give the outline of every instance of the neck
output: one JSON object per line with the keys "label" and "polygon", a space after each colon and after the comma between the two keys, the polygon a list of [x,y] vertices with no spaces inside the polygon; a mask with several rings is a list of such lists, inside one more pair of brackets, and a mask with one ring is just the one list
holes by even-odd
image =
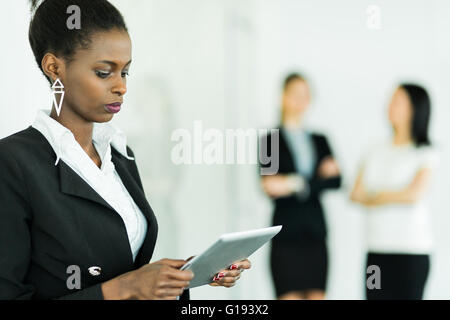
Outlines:
{"label": "neck", "polygon": [[412,142],[411,130],[409,129],[411,128],[398,128],[394,129],[395,131],[394,138],[393,140],[395,145],[403,145],[408,144]]}
{"label": "neck", "polygon": [[57,114],[55,109],[53,107],[50,116],[52,118],[71,131],[74,135],[75,139],[86,152],[90,154],[93,148],[92,138],[93,128],[93,122],[90,122],[82,118],[78,115],[74,113],[71,109],[63,105],[59,117]]}
{"label": "neck", "polygon": [[297,129],[302,127],[302,120],[303,120],[301,115],[295,114],[297,115],[286,115],[283,120],[283,126],[288,129]]}

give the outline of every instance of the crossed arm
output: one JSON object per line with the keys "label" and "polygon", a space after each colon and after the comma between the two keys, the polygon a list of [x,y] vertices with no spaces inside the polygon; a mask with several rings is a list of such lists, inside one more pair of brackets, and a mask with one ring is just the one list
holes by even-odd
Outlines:
{"label": "crossed arm", "polygon": [[318,170],[318,178],[307,181],[297,174],[280,174],[264,176],[262,178],[262,185],[263,189],[268,196],[275,199],[289,196],[295,193],[300,192],[305,188],[309,188],[311,193],[318,192],[321,190],[329,188],[338,188],[340,185],[340,172],[337,164],[333,157],[329,156],[323,159],[320,164]]}
{"label": "crossed arm", "polygon": [[375,193],[371,193],[367,191],[363,183],[363,176],[364,172],[362,169],[359,173],[352,191],[350,197],[352,201],[356,202],[368,207],[379,206],[389,204],[412,204],[419,200],[428,186],[431,175],[431,169],[427,168],[422,168],[417,173],[409,185],[405,189],[394,191],[380,191]]}

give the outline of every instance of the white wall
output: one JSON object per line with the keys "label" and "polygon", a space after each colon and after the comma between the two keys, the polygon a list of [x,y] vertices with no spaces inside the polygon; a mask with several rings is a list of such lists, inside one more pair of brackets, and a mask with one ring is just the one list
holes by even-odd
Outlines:
{"label": "white wall", "polygon": [[[402,80],[421,80],[433,95],[433,137],[441,151],[441,167],[433,189],[433,218],[436,228],[437,247],[426,298],[450,298],[446,271],[450,266],[450,235],[445,231],[450,226],[449,203],[445,201],[450,170],[445,164],[449,158],[449,131],[446,121],[450,117],[448,88],[450,78],[445,71],[450,67],[450,46],[448,41],[450,5],[446,0],[372,0],[247,1],[215,0],[114,0],[114,4],[124,13],[133,42],[133,64],[124,108],[114,121],[128,133],[130,144],[135,151],[148,198],[157,216],[160,228],[154,259],[165,257],[185,258],[198,253],[223,232],[268,226],[271,216],[271,205],[261,192],[254,167],[238,165],[205,165],[175,166],[170,162],[171,134],[176,127],[192,130],[193,120],[202,120],[204,128],[260,128],[272,126],[276,123],[280,84],[285,73],[292,70],[304,71],[311,78],[314,88],[314,102],[308,119],[310,126],[326,132],[329,136],[345,177],[345,187],[340,191],[327,194],[325,198],[330,235],[331,265],[328,298],[333,299],[363,299],[364,251],[362,212],[347,201],[348,190],[356,173],[355,168],[367,145],[390,134],[386,118],[386,104],[395,83]],[[0,103],[0,138],[30,125],[37,109],[48,107],[51,103],[48,86],[36,67],[27,39],[28,18],[26,0],[0,3],[0,27],[2,38],[10,45],[0,53],[3,75],[0,79],[3,94]],[[238,285],[231,289],[205,287],[192,290],[193,299],[270,299],[274,297],[268,266],[268,246],[252,257],[253,270],[246,272]],[[371,3],[381,7],[382,29],[377,31],[366,29],[366,8]]]}

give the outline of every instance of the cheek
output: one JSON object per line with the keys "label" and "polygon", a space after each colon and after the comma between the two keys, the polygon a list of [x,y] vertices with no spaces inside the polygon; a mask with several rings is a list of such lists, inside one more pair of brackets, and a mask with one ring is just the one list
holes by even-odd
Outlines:
{"label": "cheek", "polygon": [[298,103],[298,101],[295,96],[291,95],[288,99],[289,105],[291,108],[295,108],[295,107]]}
{"label": "cheek", "polygon": [[284,96],[283,100],[283,104],[287,110],[288,109],[291,110],[293,105],[293,101],[292,96],[288,95],[287,95],[285,96]]}
{"label": "cheek", "polygon": [[395,106],[391,104],[390,106],[389,104],[388,112],[389,118],[391,121],[395,120]]}
{"label": "cheek", "polygon": [[303,97],[302,95],[301,102],[300,101],[302,109],[306,109],[308,106],[310,101],[308,96],[306,95],[304,95]]}
{"label": "cheek", "polygon": [[407,104],[400,104],[397,109],[397,115],[399,119],[399,120],[404,122],[409,121],[411,117],[411,113]]}
{"label": "cheek", "polygon": [[88,108],[97,106],[100,104],[106,103],[104,100],[106,89],[105,81],[99,78],[94,75],[89,77],[79,77],[73,81],[71,96],[74,100],[72,102],[81,108]]}
{"label": "cheek", "polygon": [[392,105],[389,109],[389,117],[392,122],[398,123],[402,123],[410,121],[411,117],[411,112],[409,107],[407,104],[397,103],[399,104]]}
{"label": "cheek", "polygon": [[289,97],[289,102],[292,108],[298,109],[303,103],[302,98],[301,96],[297,94],[297,95],[294,94]]}

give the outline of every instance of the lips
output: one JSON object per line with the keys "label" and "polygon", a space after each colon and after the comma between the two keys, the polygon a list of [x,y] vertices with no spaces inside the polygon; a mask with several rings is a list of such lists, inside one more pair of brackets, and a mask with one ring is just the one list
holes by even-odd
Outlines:
{"label": "lips", "polygon": [[118,113],[121,109],[121,102],[115,102],[117,103],[113,103],[105,105],[106,112],[107,111],[111,113]]}

